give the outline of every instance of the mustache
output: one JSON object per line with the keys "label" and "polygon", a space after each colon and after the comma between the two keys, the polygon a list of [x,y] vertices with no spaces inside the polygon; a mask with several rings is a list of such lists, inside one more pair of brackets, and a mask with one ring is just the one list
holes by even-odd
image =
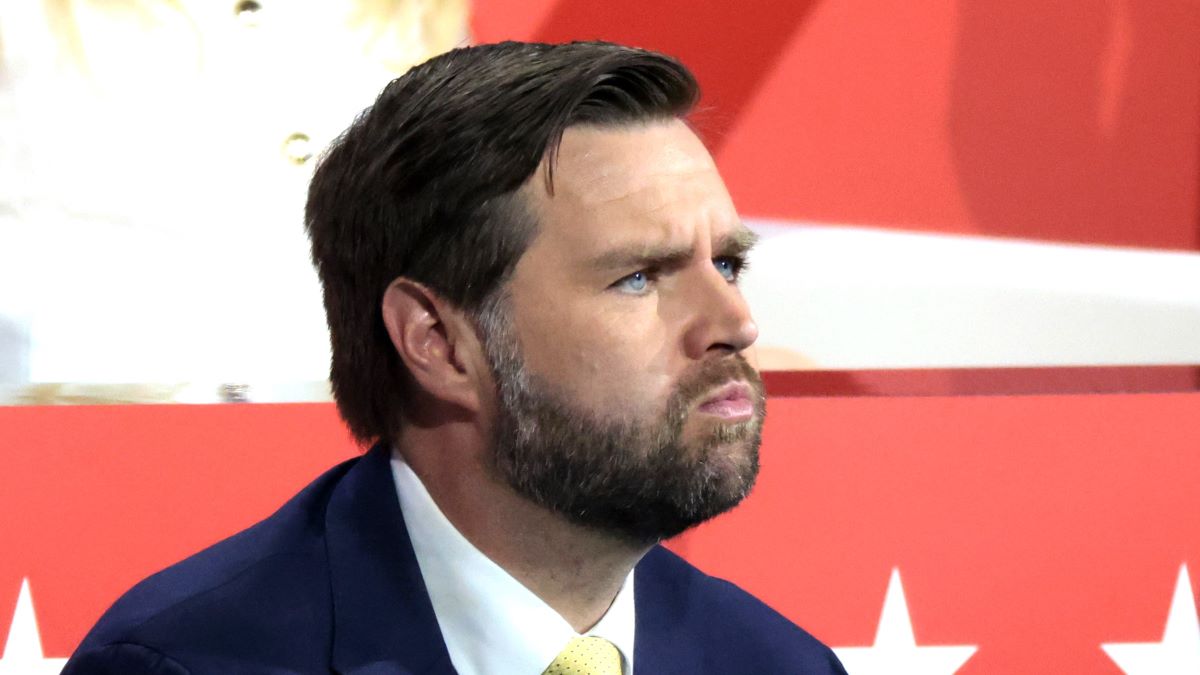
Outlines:
{"label": "mustache", "polygon": [[669,408],[676,411],[682,411],[687,409],[702,397],[708,394],[716,387],[731,381],[743,382],[750,385],[756,399],[756,404],[760,405],[764,394],[761,376],[740,353],[730,357],[707,361],[700,364],[691,372],[687,373],[676,386]]}

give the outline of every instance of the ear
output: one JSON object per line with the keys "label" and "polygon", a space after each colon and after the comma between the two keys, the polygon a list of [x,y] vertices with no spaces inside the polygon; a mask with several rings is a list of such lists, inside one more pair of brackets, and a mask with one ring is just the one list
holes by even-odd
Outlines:
{"label": "ear", "polygon": [[478,413],[481,405],[481,378],[490,378],[490,372],[472,322],[463,312],[422,284],[402,277],[393,281],[385,291],[381,305],[382,318],[392,343],[416,384],[436,399]]}

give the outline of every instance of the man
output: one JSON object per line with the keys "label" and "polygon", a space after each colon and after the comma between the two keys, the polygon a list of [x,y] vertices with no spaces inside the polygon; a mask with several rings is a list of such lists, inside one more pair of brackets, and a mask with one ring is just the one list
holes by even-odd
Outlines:
{"label": "man", "polygon": [[376,446],[365,456],[333,469],[264,522],[143,582],[115,604],[80,647],[65,673],[667,673],[844,673],[829,649],[735,586],[704,576],[657,543],[738,504],[754,483],[764,402],[760,380],[741,355],[757,334],[736,282],[753,237],[741,224],[709,154],[683,120],[698,94],[686,68],[662,55],[601,43],[546,45],[507,43],[455,50],[426,62],[392,83],[328,152],[312,181],[306,217],[334,344],[331,377],[340,412],[357,437]]}

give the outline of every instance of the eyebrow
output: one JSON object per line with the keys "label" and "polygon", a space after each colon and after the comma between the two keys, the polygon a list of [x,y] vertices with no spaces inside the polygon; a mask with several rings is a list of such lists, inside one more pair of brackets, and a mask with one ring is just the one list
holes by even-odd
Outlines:
{"label": "eyebrow", "polygon": [[[588,264],[592,268],[601,271],[652,267],[668,269],[681,267],[694,256],[694,247],[690,245],[684,246],[654,245],[633,245],[613,249],[600,254]],[[714,257],[743,256],[753,248],[759,239],[758,235],[743,225],[721,236],[714,246]]]}

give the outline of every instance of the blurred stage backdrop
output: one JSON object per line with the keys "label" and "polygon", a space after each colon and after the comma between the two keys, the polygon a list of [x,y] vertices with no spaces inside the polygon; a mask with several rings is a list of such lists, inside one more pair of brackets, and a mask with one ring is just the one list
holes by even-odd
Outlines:
{"label": "blurred stage backdrop", "polygon": [[307,178],[319,153],[388,80],[431,54],[474,41],[607,39],[670,52],[694,68],[706,93],[696,121],[746,221],[764,236],[744,284],[763,334],[756,353],[771,393],[760,487],[744,506],[671,544],[706,570],[740,582],[838,650],[852,673],[1200,673],[1200,630],[1193,579],[1200,567],[1200,212],[1200,4],[1193,0],[959,1],[933,2],[633,0],[361,0],[357,2],[6,0],[0,7],[0,623],[0,672],[54,672],[106,605],[138,578],[264,516],[325,467],[356,452],[327,401],[327,334],[300,220]]}

